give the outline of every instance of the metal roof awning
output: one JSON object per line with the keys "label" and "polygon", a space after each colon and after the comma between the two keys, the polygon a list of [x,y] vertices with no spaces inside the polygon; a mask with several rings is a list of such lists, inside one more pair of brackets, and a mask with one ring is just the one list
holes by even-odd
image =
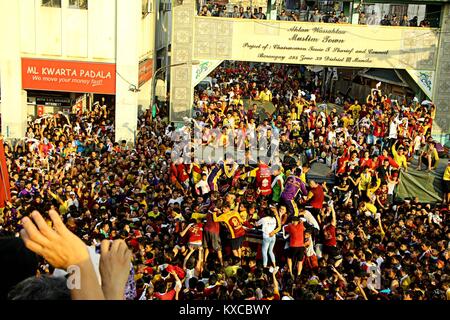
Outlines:
{"label": "metal roof awning", "polygon": [[366,78],[378,81],[389,84],[405,87],[409,87],[409,84],[405,81],[400,72],[394,69],[387,69],[369,68],[357,73],[361,77]]}

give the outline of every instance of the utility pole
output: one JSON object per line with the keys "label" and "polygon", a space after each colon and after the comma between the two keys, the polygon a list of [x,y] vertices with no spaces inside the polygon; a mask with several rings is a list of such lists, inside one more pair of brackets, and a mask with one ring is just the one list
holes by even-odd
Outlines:
{"label": "utility pole", "polygon": [[322,88],[321,90],[322,98],[324,98],[326,93],[326,81],[327,77],[328,69],[327,67],[324,67],[323,72]]}

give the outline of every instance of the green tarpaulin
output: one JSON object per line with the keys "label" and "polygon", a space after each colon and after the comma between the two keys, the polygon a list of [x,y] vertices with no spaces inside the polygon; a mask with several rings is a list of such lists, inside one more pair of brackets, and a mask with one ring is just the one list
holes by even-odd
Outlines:
{"label": "green tarpaulin", "polygon": [[[442,202],[443,198],[443,174],[448,159],[442,159],[440,164],[437,170],[431,172],[423,171],[418,171],[410,167],[407,173],[401,172],[400,177],[400,181],[396,191],[396,200],[400,201],[417,197],[421,203],[431,203]],[[307,175],[308,179],[313,179],[320,183],[325,181],[329,184],[333,184],[335,180],[331,170],[325,164],[319,163],[314,163],[311,168],[310,172]]]}
{"label": "green tarpaulin", "polygon": [[400,182],[396,191],[396,199],[401,200],[418,197],[420,203],[430,203],[441,202],[443,199],[443,172],[438,167],[438,170],[430,172],[423,171],[419,171],[411,169],[406,172],[402,172],[400,175]]}

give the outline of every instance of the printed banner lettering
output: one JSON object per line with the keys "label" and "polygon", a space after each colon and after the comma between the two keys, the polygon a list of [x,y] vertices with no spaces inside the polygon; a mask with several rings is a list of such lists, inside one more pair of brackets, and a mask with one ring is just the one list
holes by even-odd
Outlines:
{"label": "printed banner lettering", "polygon": [[23,89],[28,89],[54,91],[106,94],[115,94],[116,82],[116,64],[56,60],[49,60],[22,58],[22,85]]}
{"label": "printed banner lettering", "polygon": [[248,19],[235,19],[212,17],[195,17],[195,24],[194,59],[227,60],[331,66],[390,68],[425,70],[434,70],[436,62],[436,53],[439,37],[438,29],[427,28],[354,25],[348,24],[332,24],[301,22],[277,21],[267,21]]}

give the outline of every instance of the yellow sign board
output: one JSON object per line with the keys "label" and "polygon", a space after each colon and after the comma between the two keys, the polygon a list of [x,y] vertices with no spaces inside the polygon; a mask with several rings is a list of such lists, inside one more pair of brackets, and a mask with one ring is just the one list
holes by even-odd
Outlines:
{"label": "yellow sign board", "polygon": [[212,17],[196,17],[194,24],[194,59],[229,60],[332,66],[389,68],[435,70],[437,48],[439,37],[437,29],[426,28],[358,25],[346,24],[333,24],[302,22],[236,19]]}

